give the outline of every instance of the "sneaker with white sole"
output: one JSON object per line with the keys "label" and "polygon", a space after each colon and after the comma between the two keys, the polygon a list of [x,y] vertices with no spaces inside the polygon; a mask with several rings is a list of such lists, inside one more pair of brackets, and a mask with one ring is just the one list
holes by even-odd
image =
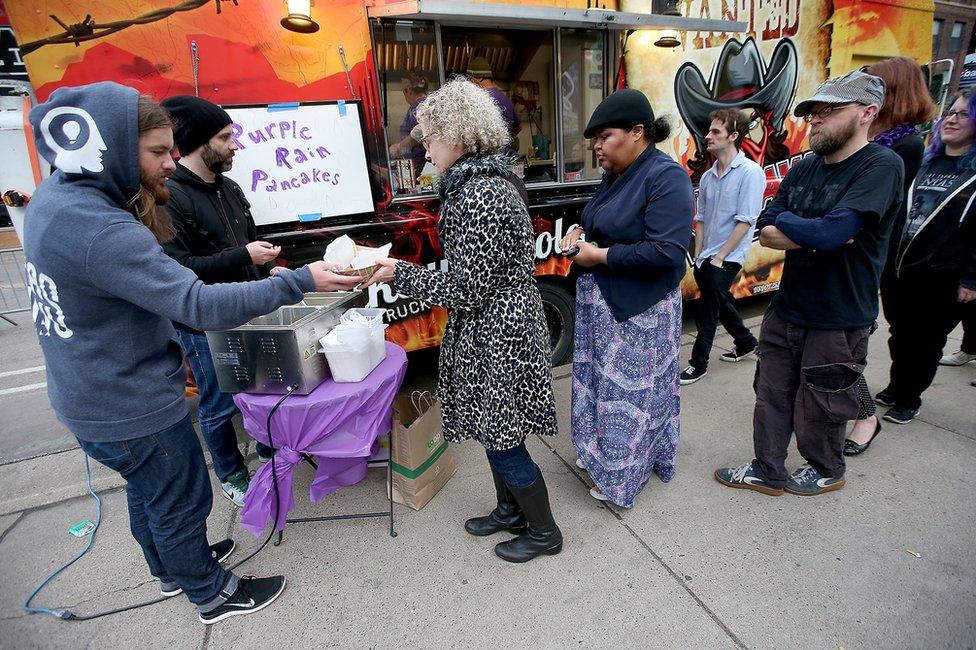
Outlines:
{"label": "sneaker with white sole", "polygon": [[944,356],[940,359],[939,364],[947,366],[961,366],[976,359],[976,354],[969,354],[961,350],[955,352]]}
{"label": "sneaker with white sole", "polygon": [[895,405],[895,399],[893,395],[886,388],[875,395],[874,400],[877,404],[884,406],[890,407]]}
{"label": "sneaker with white sole", "polygon": [[213,610],[199,613],[199,620],[203,623],[209,625],[230,617],[250,614],[261,610],[269,605],[280,596],[284,589],[286,581],[284,576],[275,576],[263,578],[258,578],[251,576],[241,577],[237,588],[228,600]]}
{"label": "sneaker with white sole", "polygon": [[578,458],[577,458],[575,462],[576,466],[581,469],[586,470],[587,468],[585,464]]}
{"label": "sneaker with white sole", "polygon": [[596,487],[589,489],[590,496],[599,501],[610,503],[620,508],[627,509],[627,510],[632,509],[632,506],[625,506],[613,503],[603,492]]}
{"label": "sneaker with white sole", "polygon": [[920,408],[902,407],[896,405],[888,410],[884,415],[884,419],[890,422],[898,424],[907,424],[913,421],[918,415]]}
{"label": "sneaker with white sole", "polygon": [[702,378],[707,374],[707,370],[705,369],[696,368],[695,366],[689,365],[679,374],[679,381],[681,385],[688,385],[696,382]]}
{"label": "sneaker with white sole", "polygon": [[813,496],[841,489],[846,483],[845,477],[828,477],[823,475],[809,464],[804,464],[791,474],[784,490],[792,494],[804,496]]}
{"label": "sneaker with white sole", "polygon": [[243,507],[245,496],[249,487],[250,476],[245,468],[234,472],[227,477],[225,481],[221,482],[221,487],[223,495],[229,500],[239,507]]}
{"label": "sneaker with white sole", "polygon": [[731,351],[720,355],[720,360],[732,363],[736,363],[742,359],[755,354],[758,347],[758,342],[750,347],[742,349],[736,347]]}
{"label": "sneaker with white sole", "polygon": [[[232,554],[236,547],[236,543],[231,539],[226,539],[209,546],[213,557],[218,563],[222,563]],[[175,583],[164,583],[160,582],[160,594],[165,597],[172,597],[183,593],[183,589]]]}
{"label": "sneaker with white sole", "polygon": [[785,488],[774,486],[756,473],[750,462],[737,468],[733,467],[721,468],[714,472],[714,478],[720,483],[728,487],[739,489],[748,489],[772,496],[779,496],[783,494]]}

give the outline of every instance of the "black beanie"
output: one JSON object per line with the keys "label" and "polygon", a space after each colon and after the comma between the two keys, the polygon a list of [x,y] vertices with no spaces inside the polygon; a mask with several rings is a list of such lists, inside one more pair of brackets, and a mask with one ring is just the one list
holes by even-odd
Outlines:
{"label": "black beanie", "polygon": [[197,97],[186,95],[169,97],[161,102],[162,107],[168,112],[175,122],[174,127],[174,139],[181,156],[188,155],[207,142],[227,125],[232,123],[232,119],[226,111],[213,103]]}
{"label": "black beanie", "polygon": [[634,89],[623,89],[610,94],[597,106],[589,120],[583,135],[588,139],[594,137],[596,131],[602,128],[612,127],[628,129],[638,124],[648,124],[655,121],[655,116],[648,100],[641,91]]}

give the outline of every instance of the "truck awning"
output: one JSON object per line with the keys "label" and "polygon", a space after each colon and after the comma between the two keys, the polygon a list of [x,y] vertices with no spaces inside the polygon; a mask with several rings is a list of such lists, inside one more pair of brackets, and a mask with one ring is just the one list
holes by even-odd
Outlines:
{"label": "truck awning", "polygon": [[645,13],[622,12],[604,9],[574,9],[533,5],[462,2],[451,0],[402,0],[381,6],[369,7],[367,11],[369,18],[395,18],[407,20],[433,20],[458,25],[483,26],[499,26],[503,23],[536,27],[604,28],[618,30],[645,29],[733,33],[746,31],[749,25],[743,21],[731,21]]}

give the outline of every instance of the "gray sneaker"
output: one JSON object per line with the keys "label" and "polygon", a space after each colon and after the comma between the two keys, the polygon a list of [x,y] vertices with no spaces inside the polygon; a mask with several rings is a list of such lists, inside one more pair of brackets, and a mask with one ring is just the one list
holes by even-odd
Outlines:
{"label": "gray sneaker", "polygon": [[248,490],[250,477],[246,469],[242,469],[236,471],[227,477],[225,481],[221,483],[222,492],[225,497],[239,507],[243,507],[244,503],[244,498]]}
{"label": "gray sneaker", "polygon": [[738,468],[733,467],[721,468],[714,472],[714,478],[720,483],[728,487],[739,489],[748,489],[772,496],[779,496],[783,494],[784,489],[771,484],[759,476],[752,467],[750,462]]}
{"label": "gray sneaker", "polygon": [[792,494],[804,496],[811,496],[841,489],[846,483],[845,477],[834,478],[824,476],[809,464],[804,464],[791,474],[785,487],[786,491]]}

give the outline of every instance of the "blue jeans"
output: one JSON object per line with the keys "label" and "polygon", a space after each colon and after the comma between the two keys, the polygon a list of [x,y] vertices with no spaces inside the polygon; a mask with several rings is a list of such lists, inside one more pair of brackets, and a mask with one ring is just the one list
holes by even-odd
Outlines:
{"label": "blue jeans", "polygon": [[212,489],[201,447],[189,415],[168,429],[134,439],[114,442],[90,442],[78,439],[79,444],[89,457],[117,472],[125,479],[131,533],[141,547],[151,573],[164,585],[177,584],[201,612],[208,611],[222,604],[237,588],[237,577],[221,567],[213,556],[208,544],[206,522],[212,507]]}
{"label": "blue jeans", "polygon": [[517,488],[524,488],[534,483],[539,474],[539,469],[532,459],[523,442],[516,447],[502,451],[486,450],[489,462],[502,478],[507,486]]}
{"label": "blue jeans", "polygon": [[198,414],[201,431],[211,455],[216,476],[222,482],[236,471],[245,469],[244,459],[238,447],[237,434],[232,420],[238,410],[230,394],[220,391],[215,368],[205,334],[189,332],[178,328],[177,333],[192,370],[199,392]]}

